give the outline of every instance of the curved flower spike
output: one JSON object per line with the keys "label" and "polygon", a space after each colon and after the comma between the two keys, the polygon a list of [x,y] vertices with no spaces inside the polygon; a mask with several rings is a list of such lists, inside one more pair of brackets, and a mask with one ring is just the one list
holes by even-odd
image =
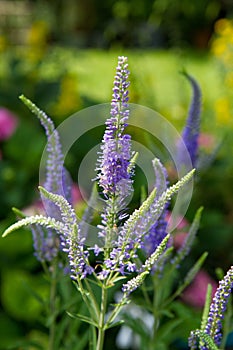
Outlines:
{"label": "curved flower spike", "polygon": [[[182,133],[182,137],[185,144],[189,153],[192,163],[193,167],[195,167],[197,163],[198,153],[198,139],[200,131],[200,125],[201,103],[201,91],[199,86],[195,79],[192,76],[185,72],[183,72],[184,76],[188,79],[192,87],[193,93],[192,101],[190,106],[188,115],[185,126]],[[181,163],[184,162],[182,153],[178,146],[178,158]]]}

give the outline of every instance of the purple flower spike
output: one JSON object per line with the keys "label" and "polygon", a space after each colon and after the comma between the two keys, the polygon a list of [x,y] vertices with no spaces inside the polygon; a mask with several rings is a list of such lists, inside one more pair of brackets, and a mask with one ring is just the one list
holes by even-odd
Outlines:
{"label": "purple flower spike", "polygon": [[[165,206],[163,211],[158,219],[151,228],[145,236],[144,241],[144,249],[148,255],[152,254],[160,243],[161,243],[167,234],[167,225],[168,223],[166,219],[167,213],[167,208],[170,202],[167,202]],[[157,158],[153,160],[153,165],[156,179],[155,183],[156,193],[156,198],[157,200],[161,194],[167,189],[168,182],[167,180],[168,176],[165,168]]]}
{"label": "purple flower spike", "polygon": [[49,262],[53,260],[57,255],[59,251],[60,245],[59,239],[57,235],[54,235],[53,230],[45,228],[44,228],[38,225],[31,225],[31,229],[33,240],[33,244],[35,252],[34,254],[38,261],[42,262],[46,261]]}
{"label": "purple flower spike", "polygon": [[[231,292],[233,288],[233,266],[231,266],[224,278],[219,283],[219,287],[218,287],[210,307],[207,324],[204,332],[211,336],[215,344],[219,347],[221,343],[222,335],[222,324],[227,305]],[[201,350],[208,350],[207,346],[201,346]]]}
{"label": "purple flower spike", "polygon": [[[193,92],[193,96],[191,104],[189,110],[187,121],[182,133],[182,137],[185,144],[189,153],[192,163],[193,167],[195,167],[197,163],[198,153],[198,140],[200,129],[200,125],[201,103],[201,92],[200,88],[198,84],[194,78],[188,74],[184,72],[184,76],[188,79],[192,87]],[[178,150],[179,154],[179,159],[182,164],[184,162],[181,150]]]}
{"label": "purple flower spike", "polygon": [[127,124],[129,115],[128,94],[129,81],[128,80],[129,73],[127,59],[126,57],[119,57],[114,83],[110,113],[111,117],[106,122],[106,128],[101,147],[101,151],[96,170],[98,171],[97,178],[99,185],[102,189],[106,200],[106,207],[102,215],[102,225],[99,227],[101,231],[98,237],[105,238],[105,246],[111,246],[114,240],[113,236],[117,234],[117,229],[119,218],[125,207],[125,201],[132,191],[132,181],[131,177],[133,169],[130,169],[131,149],[131,136],[123,133]]}
{"label": "purple flower spike", "polygon": [[[38,118],[42,126],[44,127],[47,138],[47,155],[46,178],[44,186],[45,189],[50,192],[61,195],[65,195],[65,198],[71,203],[71,198],[72,180],[67,170],[63,167],[64,159],[59,135],[52,120],[32,102],[23,96],[19,97],[25,104]],[[49,228],[45,229],[41,229],[38,225],[31,225],[34,243],[35,255],[39,261],[50,261],[59,253],[59,242],[57,234]],[[43,202],[48,216],[61,221],[61,213],[57,206],[50,200],[43,197]]]}
{"label": "purple flower spike", "polygon": [[106,130],[103,138],[103,142],[101,148],[102,153],[98,162],[97,170],[99,171],[98,176],[99,184],[102,188],[106,198],[117,195],[118,196],[124,194],[124,198],[128,195],[131,189],[131,185],[132,181],[128,169],[131,156],[131,137],[127,134],[123,134],[124,130],[127,125],[129,115],[128,94],[128,90],[129,84],[128,79],[129,73],[128,68],[127,57],[118,57],[118,65],[116,69],[116,74],[114,82],[113,92],[110,112],[111,116],[106,122]]}
{"label": "purple flower spike", "polygon": [[153,252],[166,236],[167,234],[167,222],[166,218],[167,210],[167,205],[166,205],[160,217],[159,218],[152,227],[145,238],[144,248],[148,255],[152,254]]}
{"label": "purple flower spike", "polygon": [[[31,111],[37,116],[40,121],[41,125],[44,127],[47,139],[47,150],[46,179],[44,187],[48,191],[56,194],[65,195],[65,198],[71,203],[71,180],[70,176],[68,172],[63,166],[64,160],[64,156],[62,152],[62,148],[58,132],[55,128],[53,121],[42,111],[33,103],[28,99],[21,95],[20,98]],[[52,206],[51,201],[51,208],[46,206],[46,211],[48,208],[48,215],[52,217],[56,217],[58,212],[56,207]]]}

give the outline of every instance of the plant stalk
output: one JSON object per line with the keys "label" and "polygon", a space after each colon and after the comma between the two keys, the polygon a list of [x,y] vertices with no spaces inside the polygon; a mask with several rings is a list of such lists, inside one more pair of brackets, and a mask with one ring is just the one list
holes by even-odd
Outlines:
{"label": "plant stalk", "polygon": [[102,287],[102,290],[101,305],[100,312],[100,316],[98,328],[98,333],[97,346],[96,350],[103,350],[104,341],[105,333],[105,328],[104,330],[105,322],[105,318],[107,302],[107,289],[104,284]]}
{"label": "plant stalk", "polygon": [[56,309],[55,305],[57,288],[57,263],[56,258],[52,266],[51,284],[50,291],[50,303],[49,308],[51,319],[51,321],[49,325],[49,339],[48,350],[54,350],[55,335],[56,327]]}

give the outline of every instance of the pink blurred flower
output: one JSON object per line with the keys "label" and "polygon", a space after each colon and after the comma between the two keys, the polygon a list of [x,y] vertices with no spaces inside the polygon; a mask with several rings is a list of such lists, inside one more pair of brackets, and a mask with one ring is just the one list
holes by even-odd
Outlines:
{"label": "pink blurred flower", "polygon": [[176,250],[177,250],[182,247],[185,240],[187,236],[187,232],[177,232],[179,233],[175,233],[173,237],[173,245]]}
{"label": "pink blurred flower", "polygon": [[197,274],[194,279],[191,283],[184,291],[182,296],[182,300],[188,304],[194,307],[199,308],[203,308],[203,307],[205,303],[205,298],[208,284],[212,284],[212,299],[214,295],[218,285],[217,284],[202,268]]}
{"label": "pink blurred flower", "polygon": [[26,216],[41,215],[45,215],[45,209],[44,211],[43,201],[42,203],[41,199],[38,199],[35,201],[30,205],[22,210],[23,212]]}
{"label": "pink blurred flower", "polygon": [[177,231],[179,231],[184,230],[184,229],[189,227],[189,223],[187,219],[186,218],[182,216],[178,216],[174,218],[171,214],[173,213],[169,212],[168,212],[166,216],[166,219],[168,222],[170,224],[168,225],[173,227],[175,225]]}
{"label": "pink blurred flower", "polygon": [[173,227],[176,222],[176,227],[174,232],[173,235],[173,244],[175,249],[179,249],[183,244],[186,238],[189,227],[189,223],[187,219],[184,217],[179,216],[175,218],[172,217],[170,212],[168,212],[167,215],[166,219],[171,227]]}
{"label": "pink blurred flower", "polygon": [[199,136],[198,140],[199,146],[204,148],[208,150],[212,150],[214,147],[216,143],[215,137],[213,135],[206,133],[201,133]]}
{"label": "pink blurred flower", "polygon": [[14,132],[18,123],[17,118],[11,111],[5,108],[0,108],[0,141],[8,139]]}
{"label": "pink blurred flower", "polygon": [[71,195],[72,193],[72,203],[74,206],[81,201],[83,200],[81,199],[83,199],[79,188],[77,184],[73,183],[72,186]]}

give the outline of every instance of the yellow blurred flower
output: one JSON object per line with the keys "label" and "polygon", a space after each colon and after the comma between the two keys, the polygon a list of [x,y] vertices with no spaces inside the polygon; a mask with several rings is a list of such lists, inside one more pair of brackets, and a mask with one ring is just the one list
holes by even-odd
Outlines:
{"label": "yellow blurred flower", "polygon": [[73,74],[69,73],[63,78],[61,82],[60,93],[58,100],[53,107],[53,112],[56,116],[61,117],[63,117],[75,112],[80,105],[80,96],[77,87],[77,76]]}
{"label": "yellow blurred flower", "polygon": [[223,55],[227,48],[227,45],[226,41],[221,38],[218,38],[213,41],[211,51],[212,51],[214,55],[219,57],[219,56]]}
{"label": "yellow blurred flower", "polygon": [[232,62],[233,56],[233,22],[232,20],[224,19],[219,19],[215,24],[215,34],[217,35],[212,42],[212,45],[211,50],[213,54],[224,61],[223,63],[228,64]]}
{"label": "yellow blurred flower", "polygon": [[233,127],[233,122],[232,118],[233,114],[233,106],[231,103],[232,99],[233,77],[233,20],[225,19],[219,19],[215,24],[215,35],[213,40],[211,49],[212,53],[216,56],[221,64],[221,68],[223,68],[221,71],[223,75],[224,83],[222,87],[223,91],[224,97],[220,98],[216,100],[215,105],[216,120],[218,124]]}
{"label": "yellow blurred flower", "polygon": [[227,36],[231,36],[233,33],[233,22],[231,20],[227,19],[219,19],[215,24],[215,30],[216,34],[226,37]]}
{"label": "yellow blurred flower", "polygon": [[227,49],[223,55],[222,54],[221,60],[227,70],[231,70],[233,67],[233,51],[228,48],[228,51]]}
{"label": "yellow blurred flower", "polygon": [[225,97],[216,100],[215,105],[216,119],[219,124],[221,124],[225,125],[230,124],[232,117],[231,113],[231,109],[229,101],[229,99]]}
{"label": "yellow blurred flower", "polygon": [[45,53],[47,46],[47,40],[49,32],[49,29],[47,23],[43,21],[37,21],[32,24],[32,25],[28,32],[27,41],[27,45],[26,56],[29,61],[33,62],[37,62],[42,59]]}
{"label": "yellow blurred flower", "polygon": [[233,88],[233,72],[231,71],[232,72],[228,72],[225,78],[225,82],[228,87]]}
{"label": "yellow blurred flower", "polygon": [[5,36],[1,35],[0,36],[0,52],[3,52],[7,47],[7,40]]}
{"label": "yellow blurred flower", "polygon": [[27,39],[27,43],[31,46],[43,46],[47,43],[47,39],[49,31],[49,29],[47,23],[43,21],[37,21],[35,22],[34,22],[29,30]]}

